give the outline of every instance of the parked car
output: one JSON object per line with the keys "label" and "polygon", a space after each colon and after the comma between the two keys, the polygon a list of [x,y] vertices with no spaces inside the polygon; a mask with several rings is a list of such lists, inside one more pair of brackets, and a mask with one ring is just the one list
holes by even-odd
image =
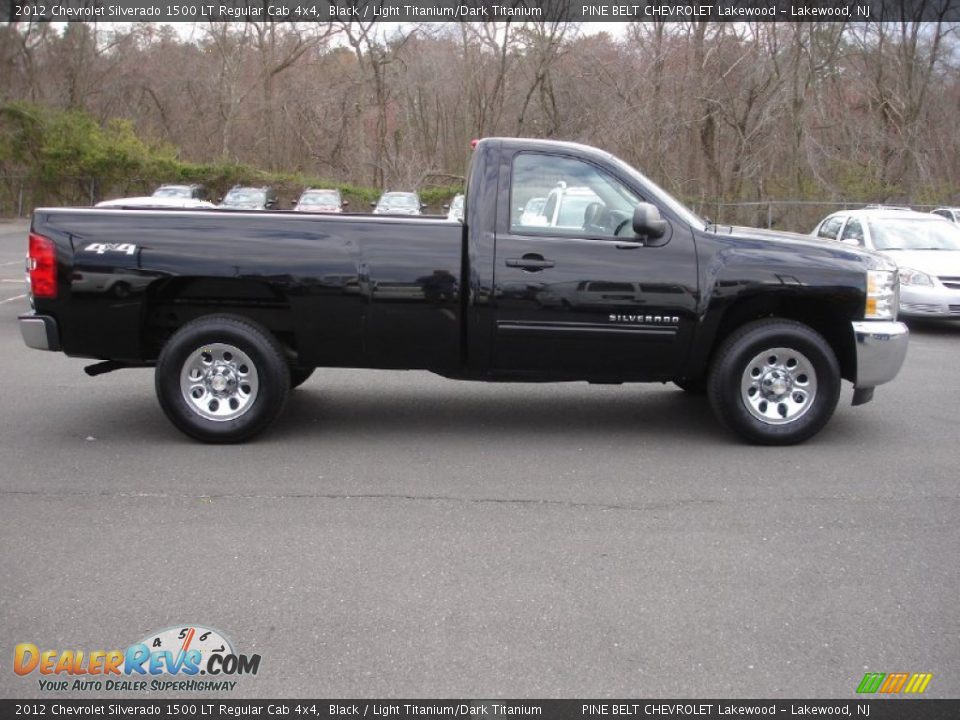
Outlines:
{"label": "parked car", "polygon": [[152,196],[157,197],[182,198],[204,200],[208,200],[208,193],[205,187],[200,184],[163,184],[155,190]]}
{"label": "parked car", "polygon": [[944,218],[954,223],[960,223],[960,208],[954,207],[946,207],[934,209],[931,213]]}
{"label": "parked car", "polygon": [[147,196],[141,197],[122,198],[102,201],[95,205],[99,208],[126,208],[130,209],[137,208],[143,209],[150,208],[216,208],[214,204],[209,201],[177,196]]}
{"label": "parked car", "polygon": [[456,194],[449,204],[444,207],[448,210],[447,216],[449,220],[455,220],[462,221],[464,217],[464,194]]}
{"label": "parked car", "polygon": [[410,215],[422,215],[422,210],[426,208],[426,204],[422,203],[417,193],[411,192],[385,192],[381,196],[378,202],[370,204],[374,207],[373,214]]}
{"label": "parked car", "polygon": [[[100,361],[85,369],[92,376],[128,367],[155,366],[155,385],[161,408],[179,431],[204,442],[241,442],[261,432],[279,415],[290,392],[317,367],[424,369],[452,379],[494,381],[674,382],[692,393],[705,388],[718,419],[749,442],[781,446],[806,440],[825,427],[839,401],[842,378],[853,383],[853,405],[869,402],[878,386],[895,378],[904,360],[910,332],[896,320],[897,266],[885,255],[799,235],[708,224],[634,168],[603,151],[573,143],[517,138],[486,138],[477,143],[469,170],[470,202],[466,227],[439,217],[390,217],[136,210],[121,212],[89,208],[37,208],[28,235],[30,311],[18,319],[27,346]],[[601,207],[583,210],[581,223],[527,228],[509,210],[560,179],[594,193]],[[77,273],[123,274],[133,269],[158,276],[146,286],[130,285],[122,302],[109,292],[74,294],[70,279]],[[682,426],[657,431],[681,434]]]}
{"label": "parked car", "polygon": [[904,209],[866,208],[861,210],[837,212],[825,218],[813,232],[815,236],[873,250],[883,254],[895,261],[899,269],[900,285],[899,313],[904,316],[927,318],[960,318],[960,227],[937,215]]}
{"label": "parked car", "polygon": [[579,227],[591,224],[595,218],[588,211],[599,209],[603,204],[599,196],[590,187],[568,186],[565,181],[561,181],[548,193],[539,214],[528,214],[527,209],[529,202],[524,205],[524,211],[520,219],[521,224],[536,227],[566,228]]}
{"label": "parked car", "polygon": [[525,226],[542,225],[546,225],[546,219],[543,215],[543,210],[547,197],[534,197],[526,201],[519,209],[520,218],[519,220],[520,224]]}
{"label": "parked car", "polygon": [[261,187],[247,187],[235,186],[223,198],[218,207],[226,209],[265,210],[274,209],[277,205],[277,196],[273,188],[267,186]]}
{"label": "parked car", "polygon": [[301,195],[299,199],[293,203],[295,211],[303,212],[341,213],[350,202],[342,199],[340,191],[336,189],[307,189]]}

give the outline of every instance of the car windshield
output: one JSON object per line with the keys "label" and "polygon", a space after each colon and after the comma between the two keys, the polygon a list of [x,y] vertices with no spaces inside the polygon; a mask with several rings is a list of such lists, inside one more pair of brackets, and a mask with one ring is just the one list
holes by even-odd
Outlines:
{"label": "car windshield", "polygon": [[164,186],[159,188],[153,193],[153,197],[163,197],[186,198],[191,198],[191,191],[189,187],[183,186]]}
{"label": "car windshield", "polygon": [[225,196],[222,204],[227,205],[262,205],[265,200],[265,193],[261,190],[240,188],[232,190]]}
{"label": "car windshield", "polygon": [[299,201],[301,205],[340,205],[340,200],[338,194],[333,191],[310,191],[303,194]]}
{"label": "car windshield", "polygon": [[923,219],[905,218],[886,218],[882,219],[867,220],[875,250],[960,250],[960,228],[940,218]]}
{"label": "car windshield", "polygon": [[416,207],[418,204],[416,197],[410,194],[386,194],[381,197],[379,204],[384,207]]}

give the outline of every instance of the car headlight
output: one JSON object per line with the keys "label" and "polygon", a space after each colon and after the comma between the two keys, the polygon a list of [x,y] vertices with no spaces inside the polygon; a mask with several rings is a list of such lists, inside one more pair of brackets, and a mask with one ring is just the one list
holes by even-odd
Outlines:
{"label": "car headlight", "polygon": [[932,278],[929,274],[910,268],[900,267],[899,272],[900,282],[905,285],[924,286],[932,287],[934,283]]}
{"label": "car headlight", "polygon": [[896,271],[878,270],[868,270],[867,275],[867,288],[864,317],[868,319],[876,319],[891,320],[895,319],[898,307],[898,297],[899,283]]}

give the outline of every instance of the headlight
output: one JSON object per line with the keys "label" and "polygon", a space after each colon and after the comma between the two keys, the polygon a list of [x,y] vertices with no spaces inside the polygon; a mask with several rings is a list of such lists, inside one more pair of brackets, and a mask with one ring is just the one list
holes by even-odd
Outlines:
{"label": "headlight", "polygon": [[900,267],[899,272],[900,282],[905,285],[924,286],[932,287],[934,283],[931,276],[923,272],[910,268]]}
{"label": "headlight", "polygon": [[878,319],[891,320],[896,319],[898,304],[898,291],[899,285],[896,271],[876,270],[869,270],[867,274],[867,290],[864,317],[868,319]]}

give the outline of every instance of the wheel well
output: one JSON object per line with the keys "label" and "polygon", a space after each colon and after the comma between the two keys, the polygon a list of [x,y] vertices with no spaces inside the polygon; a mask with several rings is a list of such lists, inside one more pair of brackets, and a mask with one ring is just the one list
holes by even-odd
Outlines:
{"label": "wheel well", "polygon": [[144,306],[143,329],[143,350],[148,360],[155,360],[169,337],[183,325],[202,316],[218,313],[226,313],[247,318],[261,325],[272,333],[281,344],[291,360],[295,360],[297,353],[295,330],[289,300],[282,290],[270,283],[242,278],[196,277],[179,277],[156,281],[148,287]]}
{"label": "wheel well", "polygon": [[856,353],[850,317],[843,304],[838,304],[835,299],[814,298],[795,296],[764,295],[752,297],[739,301],[726,310],[719,324],[711,347],[710,356],[703,368],[704,372],[709,368],[715,351],[730,334],[748,322],[765,318],[783,318],[803,323],[821,334],[834,351],[844,379],[853,380],[856,376]]}

